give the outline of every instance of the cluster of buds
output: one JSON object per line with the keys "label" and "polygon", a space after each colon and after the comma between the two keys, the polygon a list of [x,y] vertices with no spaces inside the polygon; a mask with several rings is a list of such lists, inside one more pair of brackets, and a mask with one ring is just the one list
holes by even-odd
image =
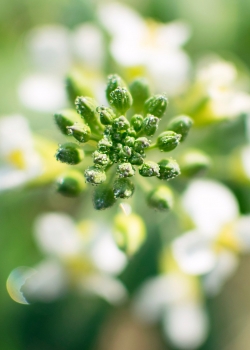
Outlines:
{"label": "cluster of buds", "polygon": [[[84,152],[82,144],[95,145],[95,150],[91,150],[93,163],[82,172],[66,174],[58,179],[58,191],[66,195],[76,195],[84,189],[86,183],[96,185],[93,198],[94,207],[99,210],[110,207],[119,198],[125,199],[131,197],[134,192],[134,184],[131,179],[136,173],[136,167],[141,177],[155,177],[161,180],[172,180],[180,174],[180,168],[177,162],[170,157],[165,157],[158,162],[146,159],[147,151],[157,149],[161,152],[169,152],[176,148],[186,137],[193,123],[191,118],[187,116],[178,116],[172,119],[158,136],[154,143],[151,139],[157,131],[160,122],[166,112],[168,105],[168,100],[164,94],[150,96],[149,86],[145,79],[139,78],[133,81],[128,87],[118,75],[109,75],[106,90],[106,96],[109,106],[99,106],[93,98],[80,96],[76,97],[75,104],[76,110],[65,110],[55,114],[55,120],[61,132],[74,138],[79,143],[71,142],[60,145],[56,154],[57,160],[71,165],[79,164],[84,159]],[[162,210],[167,210],[171,207],[172,199],[171,190],[165,185],[160,185],[148,193],[147,201],[150,206]]]}

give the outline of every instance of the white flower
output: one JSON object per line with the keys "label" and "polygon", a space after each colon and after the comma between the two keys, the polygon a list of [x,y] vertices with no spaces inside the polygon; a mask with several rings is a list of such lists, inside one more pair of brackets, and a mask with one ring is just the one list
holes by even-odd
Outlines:
{"label": "white flower", "polygon": [[132,67],[141,66],[145,68],[147,73],[153,82],[157,90],[166,92],[169,95],[174,95],[183,90],[188,80],[190,68],[190,61],[186,53],[182,50],[181,46],[187,41],[190,35],[190,29],[184,22],[178,21],[167,24],[148,23],[141,18],[134,10],[120,3],[111,2],[100,7],[98,12],[100,21],[109,32],[113,38],[110,46],[110,51],[117,62],[125,67]]}
{"label": "white flower", "polygon": [[38,153],[35,149],[33,139],[27,120],[21,116],[17,115],[6,117],[2,117],[0,120],[0,158],[2,159],[3,165],[0,169],[0,191],[9,189],[18,186],[23,185],[29,181],[39,176],[43,171],[43,163]]}

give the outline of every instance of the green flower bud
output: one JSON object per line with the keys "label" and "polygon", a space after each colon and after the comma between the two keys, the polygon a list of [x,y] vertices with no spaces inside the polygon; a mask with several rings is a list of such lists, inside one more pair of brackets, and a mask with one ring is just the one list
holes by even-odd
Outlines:
{"label": "green flower bud", "polygon": [[85,121],[89,124],[90,128],[94,131],[98,131],[98,133],[101,129],[101,125],[99,121],[99,116],[96,110],[97,108],[97,103],[93,98],[89,97],[84,97],[80,96],[82,97],[77,97],[75,103],[76,109],[77,111]]}
{"label": "green flower bud", "polygon": [[133,152],[131,157],[129,161],[130,161],[130,163],[134,165],[138,165],[138,166],[143,164],[144,160],[143,154],[135,152]]}
{"label": "green flower bud", "polygon": [[147,116],[143,121],[143,129],[144,133],[148,136],[150,136],[154,135],[158,127],[159,122],[159,118],[156,117],[152,115],[147,115]]}
{"label": "green flower bud", "polygon": [[135,131],[138,132],[141,130],[143,123],[143,118],[144,120],[143,116],[139,115],[140,114],[135,114],[131,119],[131,124]]}
{"label": "green flower bud", "polygon": [[132,149],[128,146],[123,146],[119,152],[119,156],[122,161],[126,161],[127,159],[131,157],[132,153]]}
{"label": "green flower bud", "polygon": [[174,133],[176,132],[170,131],[165,131],[158,136],[157,141],[157,146],[161,151],[168,152],[176,148],[178,145],[180,141],[181,135]]}
{"label": "green flower bud", "polygon": [[58,178],[56,182],[57,186],[57,191],[63,195],[66,196],[71,197],[78,196],[86,187],[85,180],[83,174],[77,170],[69,170],[63,174]]}
{"label": "green flower bud", "polygon": [[86,80],[84,76],[80,72],[76,71],[74,71],[67,77],[65,81],[66,89],[67,94],[70,102],[74,105],[77,96],[83,96],[87,95],[92,96],[92,91],[90,90],[88,85],[83,83]]}
{"label": "green flower bud", "polygon": [[91,131],[88,125],[84,124],[75,123],[74,125],[70,126],[67,127],[69,135],[71,135],[78,141],[82,143],[88,142],[90,138],[91,134]]}
{"label": "green flower bud", "polygon": [[101,139],[98,143],[98,150],[102,153],[108,153],[113,144],[111,140],[111,139],[107,138],[109,137],[105,137]]}
{"label": "green flower bud", "polygon": [[148,148],[150,145],[150,140],[149,140],[145,137],[141,137],[136,139],[134,145],[134,149],[135,151],[140,153],[144,151],[144,149]]}
{"label": "green flower bud", "polygon": [[92,166],[88,168],[87,168],[84,173],[84,176],[86,180],[86,182],[97,185],[101,184],[101,183],[105,182],[106,178],[106,175],[104,171],[99,168],[95,167],[96,166]]}
{"label": "green flower bud", "polygon": [[98,152],[100,151],[95,151],[92,155],[94,164],[97,166],[106,167],[109,163],[110,165],[110,160],[108,155],[104,153]]}
{"label": "green flower bud", "polygon": [[211,165],[211,161],[210,157],[203,152],[199,150],[192,149],[185,152],[180,159],[180,163],[183,175],[189,177],[200,175],[201,175],[208,170]]}
{"label": "green flower bud", "polygon": [[68,163],[66,164],[74,165],[79,163],[83,160],[84,156],[84,152],[77,144],[69,142],[59,146],[55,156],[57,160],[63,163]]}
{"label": "green flower bud", "polygon": [[115,198],[122,198],[124,199],[129,198],[133,195],[134,191],[134,185],[132,181],[130,179],[126,178],[119,178],[114,182],[113,189],[114,194]]}
{"label": "green flower bud", "polygon": [[129,85],[129,89],[131,93],[133,100],[133,108],[137,111],[139,112],[143,110],[144,103],[148,98],[150,95],[150,91],[148,81],[144,78],[137,78]]}
{"label": "green flower bud", "polygon": [[133,147],[134,146],[135,138],[130,136],[126,136],[124,140],[124,144],[130,147]]}
{"label": "green flower bud", "polygon": [[104,132],[104,136],[108,137],[112,135],[113,133],[113,129],[111,125],[107,125],[105,128]]}
{"label": "green flower bud", "polygon": [[118,131],[122,131],[126,130],[130,127],[130,123],[129,122],[125,116],[121,116],[117,118],[114,121],[113,125],[113,129],[117,130]]}
{"label": "green flower bud", "polygon": [[111,99],[109,100],[110,104],[116,108],[119,112],[124,113],[131,107],[133,102],[132,97],[130,93],[126,88],[119,87],[110,93],[110,95]]}
{"label": "green flower bud", "polygon": [[76,123],[82,124],[83,123],[80,117],[75,110],[71,109],[64,109],[66,110],[62,110],[55,114],[54,117],[56,123],[62,133],[66,135],[69,133],[67,127],[70,126],[74,125]]}
{"label": "green flower bud", "polygon": [[119,164],[117,168],[117,173],[118,173],[120,178],[122,178],[134,176],[135,172],[135,171],[131,164],[129,163],[121,163],[123,164]]}
{"label": "green flower bud", "polygon": [[143,177],[147,177],[158,176],[160,175],[159,170],[159,165],[157,163],[150,161],[146,161],[148,162],[144,162],[144,164],[140,167],[139,172]]}
{"label": "green flower bud", "polygon": [[165,186],[160,186],[150,192],[147,198],[148,205],[153,208],[162,211],[167,211],[171,209],[173,205],[173,196],[172,192],[169,187]]}
{"label": "green flower bud", "polygon": [[121,87],[126,87],[126,85],[122,79],[121,77],[116,74],[111,74],[113,75],[109,75],[108,78],[106,90],[106,95],[107,101],[111,104],[112,104],[111,101],[113,100],[111,96],[110,97],[111,92],[113,92],[116,88]]}
{"label": "green flower bud", "polygon": [[114,196],[113,189],[109,187],[108,188],[106,184],[104,185],[105,184],[98,186],[94,189],[93,196],[93,205],[96,210],[104,210],[111,207],[115,202],[116,200]]}
{"label": "green flower bud", "polygon": [[125,131],[116,131],[114,132],[113,132],[112,136],[112,140],[115,142],[122,143],[125,138],[127,134]]}
{"label": "green flower bud", "polygon": [[126,132],[127,135],[132,137],[136,137],[136,132],[133,127],[131,127],[127,129],[127,134]]}
{"label": "green flower bud", "polygon": [[177,162],[173,159],[169,158],[170,159],[164,159],[159,162],[158,163],[160,170],[159,169],[160,174],[159,174],[158,178],[164,180],[169,180],[174,178],[180,175],[180,168]]}
{"label": "green flower bud", "polygon": [[158,117],[161,118],[164,114],[166,110],[168,105],[168,101],[166,97],[163,95],[155,95],[146,100],[144,106],[146,113],[148,113]]}
{"label": "green flower bud", "polygon": [[146,229],[143,221],[138,215],[134,214],[127,215],[123,214],[117,214],[114,219],[114,225],[113,236],[116,243],[119,249],[120,249],[128,255],[130,256],[137,252],[142,245],[146,237]]}
{"label": "green flower bud", "polygon": [[182,135],[181,136],[180,142],[184,141],[187,136],[189,131],[193,124],[193,120],[190,117],[183,115],[176,117],[171,120],[167,127],[167,129],[175,132],[178,134]]}
{"label": "green flower bud", "polygon": [[99,106],[101,107],[97,107],[97,111],[100,115],[100,120],[103,125],[107,125],[112,124],[116,116],[114,112],[111,108],[103,106]]}

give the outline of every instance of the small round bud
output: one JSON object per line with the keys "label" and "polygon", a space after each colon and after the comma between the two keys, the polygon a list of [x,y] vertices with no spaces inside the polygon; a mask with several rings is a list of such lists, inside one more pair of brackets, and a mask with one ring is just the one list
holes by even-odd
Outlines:
{"label": "small round bud", "polygon": [[77,170],[69,170],[63,174],[58,178],[56,182],[57,186],[57,191],[61,194],[65,196],[72,197],[78,196],[86,187],[85,180],[83,174]]}
{"label": "small round bud", "polygon": [[103,125],[108,125],[112,124],[116,116],[114,112],[111,108],[103,106],[99,106],[101,107],[97,107],[97,111],[100,115],[100,120]]}
{"label": "small round bud", "polygon": [[130,163],[134,165],[138,165],[138,166],[143,164],[144,160],[143,154],[141,153],[133,152],[131,157],[129,161],[130,161]]}
{"label": "small round bud", "polygon": [[173,159],[169,158],[170,159],[164,159],[159,162],[158,163],[160,169],[159,172],[160,172],[159,176],[156,176],[160,179],[165,180],[169,180],[174,178],[181,174],[180,169],[180,168],[177,162]]}
{"label": "small round bud", "polygon": [[193,124],[193,120],[189,117],[184,115],[173,118],[167,126],[167,129],[175,132],[178,134],[182,135],[181,136],[180,142],[184,141],[187,136],[189,131]]}
{"label": "small round bud", "polygon": [[185,152],[180,159],[180,163],[183,175],[189,177],[200,175],[201,175],[208,170],[211,165],[212,162],[209,156],[203,152],[199,150],[192,149]]}
{"label": "small round bud", "polygon": [[116,88],[121,87],[126,87],[126,84],[124,82],[121,77],[116,74],[112,74],[108,76],[108,78],[106,90],[106,95],[107,101],[111,104],[112,104],[111,101],[112,99],[110,95]]}
{"label": "small round bud", "polygon": [[55,114],[54,117],[56,123],[60,130],[63,134],[68,135],[69,132],[67,127],[74,125],[76,123],[83,124],[83,123],[80,117],[76,111],[72,109],[64,109],[66,110],[62,110]]}
{"label": "small round bud", "polygon": [[68,163],[66,164],[74,165],[79,163],[83,160],[84,156],[84,152],[77,144],[73,143],[69,142],[71,143],[66,143],[62,145],[60,145],[55,155],[57,160],[63,163]]}
{"label": "small round bud", "polygon": [[117,168],[117,173],[118,173],[120,178],[122,178],[134,176],[135,172],[135,171],[131,164],[129,163],[121,163],[123,164],[119,164]]}
{"label": "small round bud", "polygon": [[132,137],[136,137],[136,132],[133,127],[131,127],[127,129],[127,135]]}
{"label": "small round bud", "polygon": [[105,137],[101,139],[98,143],[98,150],[102,153],[108,153],[113,144],[111,140],[111,139],[107,138],[109,137]]}
{"label": "small round bud", "polygon": [[133,195],[134,191],[134,185],[132,181],[130,179],[126,178],[119,178],[114,182],[113,189],[114,194],[115,198],[122,198],[124,199],[129,198]]}
{"label": "small round bud", "polygon": [[73,136],[76,140],[82,143],[88,142],[90,138],[91,134],[91,131],[88,125],[84,124],[75,123],[74,125],[70,126],[67,127],[68,131],[68,134]]}
{"label": "small round bud", "polygon": [[158,136],[157,141],[157,146],[161,151],[168,152],[176,148],[178,145],[180,141],[181,135],[174,133],[176,132],[170,131],[165,131]]}
{"label": "small round bud", "polygon": [[134,150],[139,153],[144,151],[144,149],[148,148],[150,145],[150,140],[149,140],[145,137],[140,137],[135,140],[134,146]]}
{"label": "small round bud", "polygon": [[135,138],[130,136],[126,136],[124,140],[124,144],[130,147],[133,147],[135,140]]}
{"label": "small round bud", "polygon": [[114,142],[118,142],[119,143],[123,142],[123,141],[127,134],[125,131],[114,131],[112,135],[112,139]]}
{"label": "small round bud", "polygon": [[140,111],[139,112],[143,110],[144,103],[148,98],[150,95],[150,91],[148,81],[144,78],[138,78],[131,82],[130,86],[129,84],[129,89],[131,93],[133,100],[133,107],[136,111]]}
{"label": "small round bud", "polygon": [[115,202],[116,200],[114,196],[113,189],[109,187],[108,188],[106,184],[104,185],[100,185],[95,188],[93,193],[93,197],[92,197],[94,209],[99,210],[104,210],[111,207]]}
{"label": "small round bud", "polygon": [[82,97],[82,96],[76,98],[75,103],[76,109],[77,111],[80,115],[89,125],[91,129],[96,131],[100,131],[101,127],[100,121],[99,120],[99,116],[96,110],[97,108],[97,103],[93,98],[89,97]]}
{"label": "small round bud", "polygon": [[167,211],[171,209],[173,205],[173,196],[172,192],[169,187],[165,186],[160,186],[150,192],[147,198],[148,205],[153,208],[162,211]]}
{"label": "small round bud", "polygon": [[131,148],[127,146],[123,146],[119,152],[119,156],[122,161],[126,161],[127,159],[131,157],[132,153],[132,149]]}
{"label": "small round bud", "polygon": [[146,237],[146,229],[143,221],[138,215],[134,214],[127,215],[123,214],[117,214],[114,219],[114,225],[113,236],[116,243],[119,249],[120,249],[128,255],[130,256],[137,252],[142,245]]}
{"label": "small round bud", "polygon": [[158,176],[160,175],[159,170],[159,165],[157,163],[150,161],[146,161],[148,162],[144,162],[144,164],[140,167],[139,172],[143,177],[147,177]]}
{"label": "small round bud", "polygon": [[144,106],[146,113],[148,113],[160,118],[163,116],[166,110],[168,105],[168,101],[166,97],[163,95],[154,95],[146,100]]}
{"label": "small round bud", "polygon": [[126,130],[130,127],[130,123],[129,122],[125,116],[121,116],[117,118],[116,118],[113,123],[113,129],[115,129],[117,131],[122,131]]}
{"label": "small round bud", "polygon": [[109,164],[110,164],[110,160],[108,155],[104,153],[98,152],[100,151],[96,151],[92,154],[93,160],[93,161],[96,166],[105,167]]}
{"label": "small round bud", "polygon": [[108,137],[112,135],[113,133],[113,129],[111,125],[107,125],[105,128],[104,132],[104,136]]}
{"label": "small round bud", "polygon": [[96,166],[92,166],[88,168],[87,168],[84,173],[84,176],[86,180],[86,182],[93,184],[98,185],[102,183],[106,180],[106,175],[104,171],[99,168],[95,167]]}
{"label": "small round bud", "polygon": [[159,118],[156,117],[152,115],[147,115],[147,116],[143,121],[143,129],[144,133],[148,136],[150,136],[154,135],[158,127],[159,122]]}
{"label": "small round bud", "polygon": [[139,115],[140,114],[135,114],[131,119],[131,124],[135,131],[137,132],[141,130],[143,123],[143,116]]}
{"label": "small round bud", "polygon": [[131,107],[133,102],[132,97],[130,93],[126,88],[118,87],[110,93],[110,95],[111,99],[109,100],[110,104],[116,108],[119,112],[124,113]]}

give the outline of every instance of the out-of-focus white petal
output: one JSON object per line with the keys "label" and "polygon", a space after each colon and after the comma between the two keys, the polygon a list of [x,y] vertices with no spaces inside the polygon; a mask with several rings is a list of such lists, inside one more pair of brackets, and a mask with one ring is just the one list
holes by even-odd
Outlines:
{"label": "out-of-focus white petal", "polygon": [[88,292],[93,293],[104,299],[108,302],[112,304],[119,304],[124,302],[127,298],[127,292],[123,284],[119,280],[107,275],[95,274],[84,277],[80,283],[80,288]]}
{"label": "out-of-focus white petal", "polygon": [[113,39],[110,46],[111,53],[115,60],[124,66],[135,66],[144,64],[144,63],[146,59],[145,54],[145,50],[140,46],[140,42],[138,40],[127,38],[122,40],[118,37]]}
{"label": "out-of-focus white petal", "polygon": [[77,28],[73,34],[73,49],[77,56],[83,63],[90,67],[100,69],[104,62],[104,55],[105,51],[103,34],[98,27],[90,23],[85,24],[81,25]]}
{"label": "out-of-focus white petal", "polygon": [[19,97],[21,101],[26,107],[36,111],[43,112],[53,112],[58,109],[64,107],[66,104],[66,94],[64,90],[64,84],[61,78],[54,77],[51,75],[33,74],[26,77],[20,84],[18,90]]}
{"label": "out-of-focus white petal", "polygon": [[98,15],[99,19],[104,26],[113,37],[118,37],[122,40],[127,40],[130,38],[133,40],[137,40],[143,36],[146,29],[146,25],[141,17],[132,9],[121,3],[115,2],[111,2],[100,6],[98,10]]}
{"label": "out-of-focus white petal", "polygon": [[193,285],[190,280],[189,277],[178,273],[172,273],[167,275],[159,276],[152,278],[145,282],[138,291],[135,296],[132,307],[133,307],[133,312],[138,319],[142,322],[149,323],[154,323],[159,320],[166,306],[182,302],[185,300],[189,300],[194,297],[193,289]]}
{"label": "out-of-focus white petal", "polygon": [[35,225],[35,230],[34,232],[36,241],[41,250],[46,254],[55,255],[59,257],[69,257],[78,253],[80,249],[80,236],[77,231],[74,223],[68,215],[60,213],[49,213],[41,216],[36,220]]}
{"label": "out-of-focus white petal", "polygon": [[238,265],[238,260],[236,256],[236,255],[229,251],[224,249],[224,250],[219,253],[218,255],[216,264],[213,270],[203,277],[203,283],[205,291],[207,295],[213,296],[219,293],[224,284],[235,271]]}
{"label": "out-of-focus white petal", "polygon": [[190,38],[191,32],[190,26],[186,23],[181,21],[176,21],[163,25],[159,25],[156,30],[156,43],[160,46],[164,48],[170,49],[173,48],[173,49],[181,47],[182,45],[186,43],[189,38]]}
{"label": "out-of-focus white petal", "polygon": [[206,273],[212,270],[216,263],[216,255],[213,249],[211,241],[208,240],[208,238],[202,235],[197,231],[190,231],[181,236],[173,241],[172,246],[172,250],[173,254],[181,269],[186,273],[193,275],[198,275]]}
{"label": "out-of-focus white petal", "polygon": [[29,300],[33,301],[51,302],[61,296],[65,291],[67,287],[67,283],[66,279],[65,272],[62,265],[58,261],[50,260],[45,260],[40,263],[34,267],[36,272],[28,279],[26,281],[23,288],[24,292],[27,296]]}
{"label": "out-of-focus white petal", "polygon": [[225,186],[216,181],[206,180],[193,180],[185,192],[182,198],[183,207],[193,220],[198,230],[202,233],[208,236],[213,237],[217,235],[223,225],[232,221],[238,216],[239,211],[236,199],[231,191]]}
{"label": "out-of-focus white petal", "polygon": [[32,59],[37,68],[43,71],[47,71],[55,73],[63,74],[67,71],[71,61],[70,54],[70,35],[66,27],[58,25],[47,25],[35,28],[30,31],[27,37],[27,43],[29,52]]}
{"label": "out-of-focus white petal", "polygon": [[249,252],[250,250],[250,215],[245,215],[247,216],[241,216],[237,221],[235,224],[234,229],[235,235],[240,244],[240,248],[242,252]]}
{"label": "out-of-focus white petal", "polygon": [[198,303],[193,302],[189,302],[181,303],[173,305],[166,310],[163,320],[163,327],[164,333],[168,340],[175,346],[179,349],[188,350],[194,350],[200,346],[205,340],[207,336],[208,330],[208,320],[205,311],[202,306]]}
{"label": "out-of-focus white petal", "polygon": [[117,274],[123,270],[127,263],[127,258],[125,254],[118,249],[112,237],[110,232],[104,232],[98,239],[93,247],[91,251],[91,255],[96,266],[101,270],[105,272],[113,274]]}
{"label": "out-of-focus white petal", "polygon": [[220,86],[222,87],[229,86],[234,82],[237,77],[237,71],[235,67],[232,63],[225,61],[216,59],[215,62],[213,58],[213,61],[208,63],[207,61],[204,66],[198,70],[197,79],[201,82],[211,87],[212,86]]}

